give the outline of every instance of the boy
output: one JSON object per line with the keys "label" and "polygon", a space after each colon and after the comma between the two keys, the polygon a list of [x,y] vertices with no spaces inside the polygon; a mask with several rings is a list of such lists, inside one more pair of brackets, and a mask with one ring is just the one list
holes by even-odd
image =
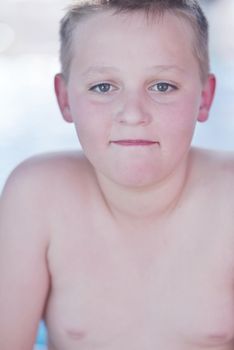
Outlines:
{"label": "boy", "polygon": [[197,2],[190,0],[147,1],[137,0],[85,1],[72,7],[62,21],[61,34],[61,50],[62,72],[55,77],[55,91],[64,120],[74,122],[84,153],[55,154],[28,160],[19,166],[9,178],[1,199],[0,250],[0,350],[32,350],[39,320],[43,316],[48,328],[48,350],[105,350],[196,350],[201,349],[234,350],[234,228],[233,224],[234,192],[234,158],[232,154],[189,148],[196,121],[203,122],[207,120],[215,89],[215,78],[209,71],[207,40],[207,22]]}

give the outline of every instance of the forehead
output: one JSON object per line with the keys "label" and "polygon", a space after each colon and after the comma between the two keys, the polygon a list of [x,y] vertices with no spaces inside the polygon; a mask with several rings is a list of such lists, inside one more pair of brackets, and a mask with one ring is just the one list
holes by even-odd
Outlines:
{"label": "forehead", "polygon": [[190,61],[196,61],[193,54],[194,33],[191,25],[185,19],[170,12],[166,12],[162,15],[147,16],[143,11],[127,13],[115,13],[111,11],[103,11],[103,12],[90,15],[78,24],[74,34],[73,43],[73,61],[79,61],[79,66],[91,64],[96,65],[113,63],[122,66],[126,63],[142,63],[146,61],[150,65],[163,64],[184,66],[193,63]]}

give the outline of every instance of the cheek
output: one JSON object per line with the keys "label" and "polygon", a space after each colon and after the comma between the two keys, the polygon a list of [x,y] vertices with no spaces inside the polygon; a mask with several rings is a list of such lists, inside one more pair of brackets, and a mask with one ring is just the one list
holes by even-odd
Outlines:
{"label": "cheek", "polygon": [[173,106],[172,105],[163,119],[162,117],[163,123],[160,125],[161,129],[161,143],[163,156],[165,161],[173,167],[177,166],[176,165],[189,150],[190,149],[199,110],[199,105],[194,97],[192,98],[187,98]]}
{"label": "cheek", "polygon": [[73,104],[72,112],[73,118],[78,136],[81,144],[83,148],[97,148],[104,147],[108,143],[111,127],[111,119],[108,113],[108,109],[103,106],[97,104],[91,103],[85,99],[78,98],[79,103]]}
{"label": "cheek", "polygon": [[164,125],[164,132],[166,136],[167,134],[169,139],[177,141],[185,142],[190,141],[193,135],[198,115],[199,111],[199,104],[198,99],[194,99],[194,96],[189,98],[189,97],[184,98],[182,102],[171,107],[170,111],[167,116],[166,121]]}

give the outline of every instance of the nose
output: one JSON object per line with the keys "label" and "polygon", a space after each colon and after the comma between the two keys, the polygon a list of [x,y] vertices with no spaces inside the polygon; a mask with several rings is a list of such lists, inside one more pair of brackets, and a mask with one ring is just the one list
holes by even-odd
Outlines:
{"label": "nose", "polygon": [[143,125],[141,126],[148,125],[151,121],[152,119],[149,110],[149,106],[146,101],[144,97],[139,95],[140,94],[136,94],[130,93],[132,94],[126,94],[118,101],[118,105],[116,107],[115,120],[119,123],[129,125]]}

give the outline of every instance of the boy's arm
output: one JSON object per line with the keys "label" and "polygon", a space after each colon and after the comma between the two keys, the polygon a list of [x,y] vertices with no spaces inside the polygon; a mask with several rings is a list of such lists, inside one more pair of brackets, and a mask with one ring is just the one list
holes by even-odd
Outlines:
{"label": "boy's arm", "polygon": [[46,257],[48,246],[48,229],[46,229],[46,220],[43,199],[43,194],[38,185],[34,189],[36,182],[35,178],[27,165],[22,165],[12,174],[6,185],[0,200],[0,350],[32,350],[36,335],[39,321],[42,315],[49,287],[49,274],[47,268],[47,261]]}

